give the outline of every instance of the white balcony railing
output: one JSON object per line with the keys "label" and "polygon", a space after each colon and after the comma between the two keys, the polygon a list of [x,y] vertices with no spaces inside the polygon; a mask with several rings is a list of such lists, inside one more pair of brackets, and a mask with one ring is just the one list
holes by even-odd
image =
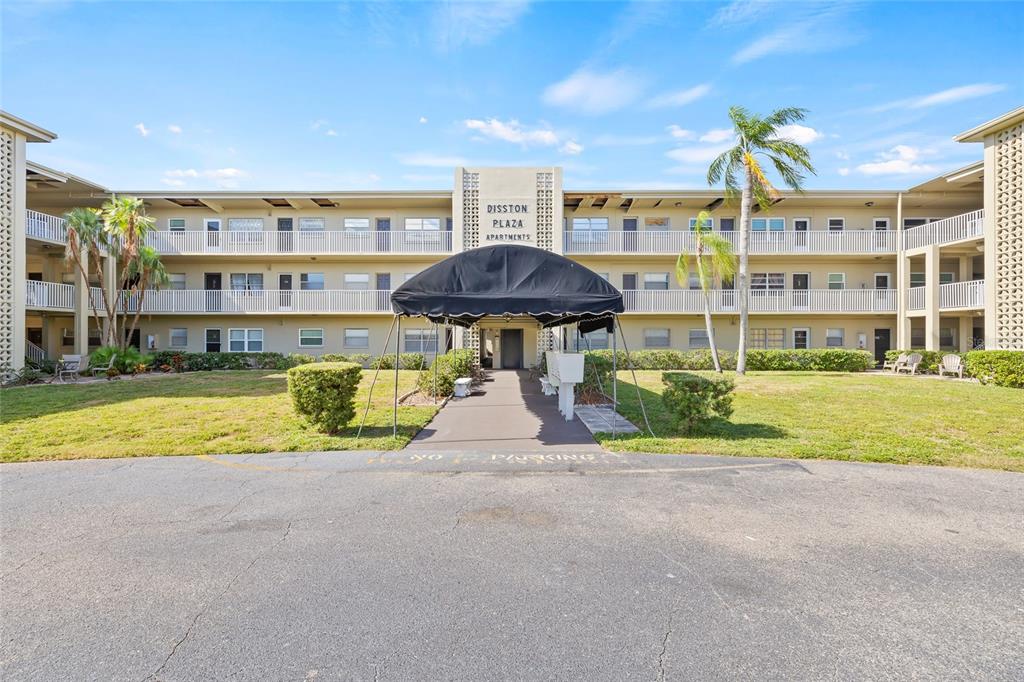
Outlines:
{"label": "white balcony railing", "polygon": [[939,290],[940,309],[984,308],[984,280],[967,281],[941,284]]}
{"label": "white balcony railing", "polygon": [[[142,312],[146,314],[157,313],[375,313],[391,312],[390,290],[270,290],[248,291],[220,290],[147,290],[142,302]],[[139,293],[123,292],[120,303],[121,310],[132,313],[138,309]]]}
{"label": "white balcony railing", "polygon": [[27,209],[26,214],[26,233],[28,237],[64,244],[67,239],[66,221],[62,218]]}
{"label": "white balcony railing", "polygon": [[[851,313],[896,312],[897,291],[893,289],[856,289],[838,290],[751,290],[748,295],[749,310],[753,313]],[[698,290],[627,290],[623,292],[626,312],[641,313],[702,313],[704,309],[703,293]],[[712,313],[733,313],[738,311],[738,293],[732,290],[714,290],[710,292]]]}
{"label": "white balcony railing", "polygon": [[26,280],[26,307],[30,308],[52,310],[63,310],[70,311],[74,310],[75,286],[71,284]]}
{"label": "white balcony railing", "polygon": [[910,287],[908,291],[907,306],[908,310],[914,311],[919,310],[925,310],[925,305],[926,287],[924,286]]}
{"label": "white balcony railing", "polygon": [[937,244],[944,244],[967,239],[982,237],[984,232],[984,210],[978,210],[972,212],[944,219],[917,227],[908,229],[903,232],[903,249],[912,249]]}
{"label": "white balcony railing", "polygon": [[[815,230],[811,231],[774,231],[749,233],[749,253],[754,254],[890,254],[896,252],[898,232],[890,230],[849,230],[837,231]],[[573,255],[622,254],[675,254],[695,251],[695,242],[693,232],[681,230],[651,231],[564,231],[564,252]],[[737,252],[739,247],[739,232],[715,232],[730,241]]]}
{"label": "white balcony railing", "polygon": [[166,255],[228,254],[233,255],[310,254],[378,254],[382,253],[413,254],[449,253],[452,249],[452,233],[448,231],[402,231],[291,231],[287,232],[269,231],[155,231],[147,236],[146,243]]}
{"label": "white balcony railing", "polygon": [[38,364],[46,360],[46,350],[26,339],[25,357],[34,363]]}

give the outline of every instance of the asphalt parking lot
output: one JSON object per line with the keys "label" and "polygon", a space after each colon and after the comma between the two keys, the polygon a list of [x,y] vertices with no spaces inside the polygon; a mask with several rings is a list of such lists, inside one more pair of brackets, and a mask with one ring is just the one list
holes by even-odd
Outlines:
{"label": "asphalt parking lot", "polygon": [[809,461],[559,452],[553,453],[407,451],[398,453],[330,453],[33,463],[0,466],[2,630],[0,676],[5,680],[365,679],[782,679],[947,678],[1021,679],[1024,655],[1024,476],[1012,473]]}

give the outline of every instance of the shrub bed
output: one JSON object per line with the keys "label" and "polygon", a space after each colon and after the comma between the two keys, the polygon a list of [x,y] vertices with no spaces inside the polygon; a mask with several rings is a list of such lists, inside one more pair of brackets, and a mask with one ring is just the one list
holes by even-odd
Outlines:
{"label": "shrub bed", "polygon": [[[813,371],[858,372],[873,368],[874,362],[872,354],[861,350],[824,348],[816,349],[747,350],[747,369],[754,371]],[[684,351],[666,349],[637,351],[630,353],[634,368],[640,370],[714,370],[712,353],[707,349]],[[597,350],[586,354],[590,362],[596,363],[603,383],[605,370],[610,377],[612,350]],[[718,351],[723,369],[734,370],[736,366],[736,353],[729,351]],[[619,370],[629,369],[625,351],[618,351],[617,361]]]}
{"label": "shrub bed", "polygon": [[433,396],[435,384],[435,369],[436,371],[436,397],[450,396],[454,391],[454,381],[459,378],[475,376],[473,364],[474,352],[468,349],[458,349],[439,356],[435,361],[436,366],[421,372],[417,379],[417,387],[424,394]]}
{"label": "shrub bed", "polygon": [[975,377],[983,384],[990,383],[1000,386],[1015,388],[1024,388],[1024,351],[979,350],[965,353],[966,372],[971,376]]}
{"label": "shrub bed", "polygon": [[300,365],[289,369],[287,375],[287,385],[295,410],[321,431],[335,435],[355,416],[354,399],[362,374],[362,367],[354,363],[332,362],[323,362]]}
{"label": "shrub bed", "polygon": [[113,346],[102,346],[91,353],[88,359],[87,368],[104,367],[108,365],[112,356],[116,355],[113,367],[119,374],[135,374],[145,371],[154,365],[154,355],[144,355],[130,345],[125,351]]}
{"label": "shrub bed", "polygon": [[690,433],[699,424],[716,415],[727,419],[732,413],[732,392],[735,385],[731,379],[716,376],[709,378],[685,372],[664,372],[661,378],[666,387],[662,394],[662,402],[675,419],[678,430],[684,433]]}

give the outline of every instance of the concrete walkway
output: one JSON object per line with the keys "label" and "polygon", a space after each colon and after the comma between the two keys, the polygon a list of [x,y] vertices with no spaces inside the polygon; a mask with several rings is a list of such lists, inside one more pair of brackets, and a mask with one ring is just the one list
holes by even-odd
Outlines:
{"label": "concrete walkway", "polygon": [[579,419],[567,423],[557,409],[557,397],[541,395],[539,381],[531,380],[526,370],[489,371],[487,381],[475,387],[471,397],[460,399],[453,398],[413,440],[406,449],[455,449],[537,451],[554,451],[561,450],[602,452],[586,427]]}

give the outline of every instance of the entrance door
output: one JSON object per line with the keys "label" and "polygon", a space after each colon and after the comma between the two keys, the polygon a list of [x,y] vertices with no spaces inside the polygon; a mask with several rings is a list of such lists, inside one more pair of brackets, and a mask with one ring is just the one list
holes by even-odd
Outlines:
{"label": "entrance door", "polygon": [[637,243],[638,237],[637,231],[638,227],[638,218],[623,218],[623,249],[627,252],[633,252],[637,251],[638,245]]}
{"label": "entrance door", "polygon": [[881,366],[885,359],[885,353],[890,350],[891,344],[891,330],[887,328],[885,329],[874,329],[874,356],[877,366]]}
{"label": "entrance door", "polygon": [[793,304],[794,308],[805,309],[809,307],[809,273],[794,273],[792,277],[793,285]]}
{"label": "entrance door", "polygon": [[293,234],[293,218],[278,218],[277,222],[278,240],[278,251],[283,253],[292,252],[294,249]]}
{"label": "entrance door", "polygon": [[794,240],[794,247],[800,249],[806,249],[808,246],[808,237],[807,233],[809,228],[810,219],[806,218],[797,218],[793,220]]}
{"label": "entrance door", "polygon": [[377,248],[379,252],[387,252],[391,251],[391,218],[377,218],[375,223],[376,229]]}
{"label": "entrance door", "polygon": [[501,365],[502,369],[523,369],[523,331],[520,329],[502,329],[500,339],[501,347]]}
{"label": "entrance door", "polygon": [[222,278],[221,273],[204,273],[204,285],[206,301],[206,312],[219,312],[221,309],[221,300]]}
{"label": "entrance door", "polygon": [[205,219],[204,222],[206,231],[207,251],[218,252],[221,250],[221,219],[213,218],[215,219]]}
{"label": "entrance door", "polygon": [[279,274],[279,310],[291,310],[293,305],[293,290],[293,278],[292,274]]}
{"label": "entrance door", "polygon": [[374,304],[376,310],[383,312],[390,311],[391,273],[375,273],[375,282],[376,296]]}

